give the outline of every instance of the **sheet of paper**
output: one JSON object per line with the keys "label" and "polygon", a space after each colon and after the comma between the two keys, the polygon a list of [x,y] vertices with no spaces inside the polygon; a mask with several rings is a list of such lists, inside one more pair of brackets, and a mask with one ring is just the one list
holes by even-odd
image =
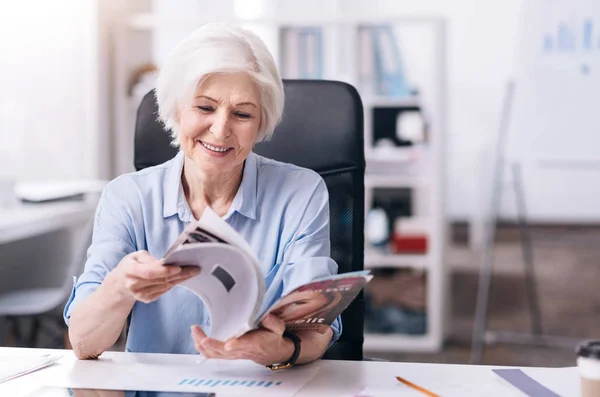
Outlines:
{"label": "sheet of paper", "polygon": [[61,359],[63,355],[55,354],[54,355],[48,354],[40,354],[42,355],[30,356],[31,355],[23,356],[0,356],[0,383],[4,382],[35,371],[45,367],[54,363]]}
{"label": "sheet of paper", "polygon": [[[467,372],[458,365],[452,366],[439,366],[437,370],[424,371],[408,367],[393,374],[401,376],[413,383],[443,397],[462,397],[466,396],[489,397],[524,397],[523,392],[506,381],[492,371],[493,368],[482,366],[472,366]],[[536,381],[563,397],[579,396],[579,380],[577,368],[524,368],[523,372]],[[404,397],[425,397],[427,396],[395,380],[393,376],[379,377],[372,377],[372,382],[364,383],[361,391],[348,396],[383,397],[393,396]]]}
{"label": "sheet of paper", "polygon": [[549,389],[529,376],[519,369],[494,369],[493,372],[504,379],[512,385],[517,388],[530,397],[559,397],[561,396]]}
{"label": "sheet of paper", "polygon": [[135,359],[123,360],[106,357],[91,361],[74,360],[67,364],[60,363],[62,368],[51,368],[38,378],[41,383],[47,386],[78,388],[91,388],[121,390],[188,392],[202,393],[209,392],[228,395],[263,396],[293,396],[318,374],[318,363],[275,372],[249,361],[237,361],[191,358],[182,357],[183,360],[162,362],[155,356],[146,360],[139,354]]}

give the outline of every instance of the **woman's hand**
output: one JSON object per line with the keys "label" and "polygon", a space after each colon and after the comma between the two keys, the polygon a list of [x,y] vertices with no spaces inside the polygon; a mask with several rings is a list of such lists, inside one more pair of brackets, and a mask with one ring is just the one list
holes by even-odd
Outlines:
{"label": "woman's hand", "polygon": [[285,362],[290,359],[294,351],[294,343],[290,340],[282,336],[285,329],[285,323],[280,319],[272,315],[268,315],[262,322],[263,328],[252,331],[238,338],[231,339],[226,342],[223,342],[207,337],[200,327],[196,325],[192,327],[192,336],[194,340],[196,349],[206,358],[235,359],[244,359],[251,360],[262,365],[267,365]]}
{"label": "woman's hand", "polygon": [[164,260],[155,258],[146,251],[138,251],[128,255],[123,258],[113,273],[120,290],[141,302],[148,303],[155,301],[163,294],[179,283],[184,281],[200,273],[200,269],[195,266],[164,266]]}

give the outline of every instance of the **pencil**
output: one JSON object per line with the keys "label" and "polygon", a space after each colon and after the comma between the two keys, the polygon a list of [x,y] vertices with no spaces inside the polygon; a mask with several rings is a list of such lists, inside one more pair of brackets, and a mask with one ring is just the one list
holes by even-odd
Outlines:
{"label": "pencil", "polygon": [[440,397],[440,396],[417,385],[402,378],[396,375],[396,379],[402,383],[430,397]]}

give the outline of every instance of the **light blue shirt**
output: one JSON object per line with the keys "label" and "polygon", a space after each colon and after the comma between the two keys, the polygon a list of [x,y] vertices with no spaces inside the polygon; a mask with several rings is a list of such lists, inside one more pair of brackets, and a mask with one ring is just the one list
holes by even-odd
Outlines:
{"label": "light blue shirt", "polygon": [[[337,273],[337,264],[330,257],[328,192],[322,177],[310,170],[272,160],[250,153],[245,163],[241,185],[224,219],[246,239],[258,257],[266,283],[266,291],[262,310],[299,285],[317,278]],[[107,185],[103,191],[96,211],[93,238],[83,274],[77,280],[63,314],[67,323],[74,308],[96,290],[110,271],[114,269],[125,255],[140,250],[146,250],[156,258],[161,258],[183,230],[194,218],[184,195],[181,179],[184,157],[180,151],[175,158],[160,165],[118,177]],[[191,325],[198,324],[208,333],[210,328],[210,316],[203,302],[190,291],[182,287],[175,287],[150,304],[136,302],[133,308],[126,349],[135,352],[176,353],[196,353],[190,331]],[[342,329],[339,317],[332,325],[333,341],[338,339]],[[235,316],[235,308],[231,308],[231,314]]]}

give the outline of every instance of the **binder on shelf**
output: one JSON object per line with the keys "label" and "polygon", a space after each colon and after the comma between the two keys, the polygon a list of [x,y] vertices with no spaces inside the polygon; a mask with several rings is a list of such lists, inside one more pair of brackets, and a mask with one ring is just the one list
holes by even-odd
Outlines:
{"label": "binder on shelf", "polygon": [[376,93],[375,90],[375,83],[376,79],[375,74],[375,67],[374,60],[375,56],[373,38],[372,27],[368,26],[360,26],[358,29],[358,42],[359,48],[358,55],[359,84],[362,90],[367,96],[374,97]]}
{"label": "binder on shelf", "polygon": [[377,70],[377,94],[387,96],[411,96],[411,91],[406,82],[399,50],[395,40],[392,27],[388,25],[379,26],[374,29],[374,45],[376,52],[375,62]]}
{"label": "binder on shelf", "polygon": [[282,61],[284,78],[317,79],[323,79],[323,40],[321,28],[315,27],[300,27],[296,28],[283,28],[283,48],[281,52],[284,56],[283,63]]}
{"label": "binder on shelf", "polygon": [[399,46],[394,34],[393,26],[387,25],[370,25],[358,27],[358,61],[359,83],[363,92],[369,96],[385,98],[389,97],[404,98],[413,96],[413,91],[406,78],[404,65]]}
{"label": "binder on shelf", "polygon": [[372,26],[372,34],[374,53],[374,58],[376,81],[376,94],[383,96],[407,97],[412,95],[412,91],[406,80],[404,72],[404,68],[398,45],[395,39],[392,26],[388,25]]}

